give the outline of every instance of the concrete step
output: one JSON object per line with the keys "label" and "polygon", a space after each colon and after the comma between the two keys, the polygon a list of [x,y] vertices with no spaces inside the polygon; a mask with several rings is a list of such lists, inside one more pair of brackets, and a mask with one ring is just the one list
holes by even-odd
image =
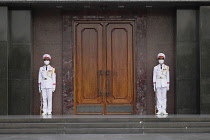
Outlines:
{"label": "concrete step", "polygon": [[31,128],[29,129],[0,129],[0,134],[134,134],[153,133],[210,133],[210,128],[198,128],[200,129],[194,128],[187,128],[189,129],[181,128],[145,128],[147,129],[139,128],[105,128],[107,129],[101,128],[66,128],[62,129],[48,128],[39,129],[35,128],[36,129]]}
{"label": "concrete step", "polygon": [[210,133],[210,116],[203,117],[195,116],[178,116],[173,117],[173,116],[165,118],[158,118],[155,116],[146,116],[142,117],[136,116],[121,117],[120,115],[116,117],[110,116],[106,117],[102,116],[90,116],[84,117],[86,116],[64,117],[60,117],[44,118],[40,116],[10,117],[0,117],[0,134],[129,134],[150,133]]}
{"label": "concrete step", "polygon": [[146,122],[142,123],[126,122],[119,122],[113,123],[107,122],[109,123],[103,122],[98,122],[96,123],[0,123],[0,129],[5,129],[24,128],[195,128],[206,127],[210,127],[210,122]]}
{"label": "concrete step", "polygon": [[0,129],[13,128],[138,128],[142,126],[138,123],[128,123],[130,122],[124,123],[102,123],[98,122],[100,123],[0,123]]}
{"label": "concrete step", "polygon": [[132,118],[44,118],[40,116],[37,118],[38,117],[30,118],[13,118],[7,117],[9,118],[0,118],[0,123],[7,123],[5,122],[12,123],[12,122],[17,123],[38,123],[42,122],[45,123],[83,123],[106,122],[210,122],[210,117],[188,117],[168,118],[159,118],[155,117],[151,118],[138,118],[140,117]]}

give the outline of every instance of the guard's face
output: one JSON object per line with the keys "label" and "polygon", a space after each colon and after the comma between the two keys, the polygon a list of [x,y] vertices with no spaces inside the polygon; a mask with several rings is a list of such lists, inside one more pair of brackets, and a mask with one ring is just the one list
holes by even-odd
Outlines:
{"label": "guard's face", "polygon": [[45,65],[49,65],[50,63],[50,59],[44,59],[44,63]]}
{"label": "guard's face", "polygon": [[158,60],[159,64],[163,64],[164,62],[164,58],[158,58]]}

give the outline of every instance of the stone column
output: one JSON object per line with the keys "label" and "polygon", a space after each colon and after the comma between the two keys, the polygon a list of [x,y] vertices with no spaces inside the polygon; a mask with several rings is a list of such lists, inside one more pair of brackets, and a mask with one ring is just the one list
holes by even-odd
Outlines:
{"label": "stone column", "polygon": [[196,10],[177,10],[177,18],[176,39],[176,113],[179,114],[194,114],[199,113],[199,59],[199,50],[198,29],[198,11]]}
{"label": "stone column", "polygon": [[8,113],[8,78],[8,8],[6,7],[0,7],[0,115],[7,115]]}
{"label": "stone column", "polygon": [[9,56],[9,61],[8,65],[9,69],[9,84],[8,82],[9,89],[8,87],[9,95],[9,115],[26,115],[31,114],[32,98],[32,74],[31,76],[32,70],[32,43],[31,18],[31,11],[29,10],[11,10],[10,13],[10,35]]}
{"label": "stone column", "polygon": [[200,32],[200,113],[203,114],[209,114],[210,112],[210,17],[210,6],[201,6],[200,9],[200,22],[199,26]]}

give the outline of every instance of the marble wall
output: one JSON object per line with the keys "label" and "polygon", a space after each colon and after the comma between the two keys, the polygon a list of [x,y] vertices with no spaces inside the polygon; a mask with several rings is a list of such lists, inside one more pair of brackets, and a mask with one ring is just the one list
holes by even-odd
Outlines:
{"label": "marble wall", "polygon": [[174,104],[175,94],[175,54],[176,56],[175,49],[175,42],[176,16],[176,12],[173,10],[159,10],[155,9],[157,10],[148,10],[147,13],[147,45],[145,46],[147,50],[147,57],[146,55],[147,63],[147,88],[146,92],[147,104],[147,114],[154,114],[155,98],[153,88],[153,84],[152,80],[153,70],[154,66],[158,64],[157,58],[157,54],[161,52],[165,54],[166,56],[165,60],[165,64],[169,66],[170,68],[170,89],[167,93],[167,111],[169,114],[173,114],[175,110]]}
{"label": "marble wall", "polygon": [[43,60],[42,58],[43,54],[47,53],[51,55],[52,59],[50,64],[54,67],[55,67],[57,79],[57,83],[56,90],[53,94],[53,114],[62,114],[62,70],[63,72],[62,63],[63,59],[62,54],[62,18],[61,11],[56,9],[51,10],[47,9],[48,10],[42,9],[37,9],[33,11],[33,72],[33,114],[39,114],[40,99],[40,95],[38,89],[38,77],[39,67],[43,66],[44,65]]}

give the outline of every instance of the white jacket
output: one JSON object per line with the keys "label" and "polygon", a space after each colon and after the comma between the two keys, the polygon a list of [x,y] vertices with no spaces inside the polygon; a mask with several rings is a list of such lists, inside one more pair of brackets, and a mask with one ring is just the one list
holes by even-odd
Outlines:
{"label": "white jacket", "polygon": [[159,63],[158,65],[154,67],[153,74],[153,84],[157,87],[155,88],[164,87],[169,87],[170,81],[169,74],[170,76],[169,71],[169,66],[168,66],[164,64],[162,64],[162,68],[161,70],[161,66]]}
{"label": "white jacket", "polygon": [[[40,89],[49,88],[54,89],[55,91],[56,85],[56,77],[55,68],[49,65],[47,66],[46,65],[41,67],[40,66],[38,80],[38,84]],[[46,66],[47,67],[47,71],[46,68]]]}

